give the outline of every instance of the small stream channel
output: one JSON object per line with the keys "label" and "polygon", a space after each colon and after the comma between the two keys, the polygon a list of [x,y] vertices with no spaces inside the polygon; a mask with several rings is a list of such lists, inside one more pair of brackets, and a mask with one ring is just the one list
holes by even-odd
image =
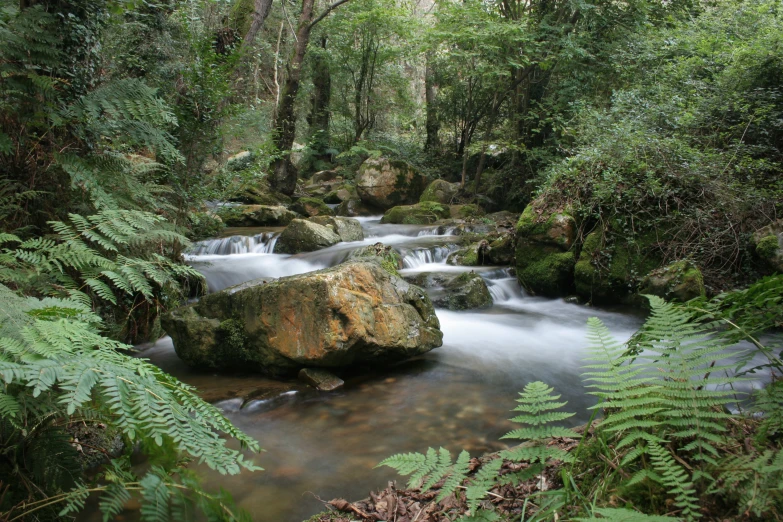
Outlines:
{"label": "small stream channel", "polygon": [[379,218],[361,218],[366,238],[363,242],[342,243],[320,251],[291,256],[272,253],[278,229],[232,229],[226,237],[196,244],[187,261],[204,274],[212,291],[260,277],[281,277],[333,266],[343,261],[353,249],[381,241],[402,253],[405,267],[401,272],[475,271],[487,280],[495,305],[482,311],[455,312],[437,309],[445,344],[419,358],[374,373],[346,379],[346,387],[326,394],[293,382],[283,383],[251,375],[221,375],[190,370],[176,357],[169,337],[143,349],[142,356],[183,380],[196,386],[206,399],[219,405],[233,423],[260,441],[266,451],[254,460],[267,471],[224,478],[203,467],[207,487],[229,489],[237,503],[261,522],[297,522],[324,509],[316,496],[326,501],[336,497],[359,499],[396,477],[391,468],[373,469],[387,455],[443,446],[455,453],[464,447],[474,455],[507,447],[498,438],[513,427],[507,420],[518,392],[530,381],[541,380],[555,387],[576,414],[573,425],[585,423],[592,400],[579,379],[586,345],[586,322],[589,316],[599,316],[616,336],[625,340],[642,322],[640,315],[602,310],[524,294],[506,267],[454,267],[446,264],[446,256],[455,249],[456,236],[440,235],[434,227],[379,224]]}

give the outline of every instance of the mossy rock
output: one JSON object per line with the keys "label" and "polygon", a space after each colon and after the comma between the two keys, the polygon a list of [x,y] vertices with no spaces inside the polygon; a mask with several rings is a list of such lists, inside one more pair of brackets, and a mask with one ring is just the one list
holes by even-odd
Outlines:
{"label": "mossy rock", "polygon": [[[598,304],[613,304],[634,302],[634,297],[642,277],[660,266],[661,260],[658,254],[653,251],[653,246],[656,240],[655,235],[651,234],[637,236],[635,242],[629,242],[600,229],[592,232],[585,239],[579,259],[574,269],[574,277],[576,293],[587,301]],[[607,243],[606,237],[614,238],[614,241]]]}
{"label": "mossy rock", "polygon": [[365,204],[358,198],[349,198],[338,205],[336,209],[336,215],[341,216],[349,217],[366,216],[378,213]]}
{"label": "mossy rock", "polygon": [[465,272],[456,274],[452,272],[419,272],[421,273],[405,274],[404,279],[410,283],[426,289],[436,307],[443,308],[456,311],[487,308],[491,306],[493,302],[491,295],[484,279],[479,275],[473,272]]}
{"label": "mossy rock", "polygon": [[463,205],[454,205],[450,207],[450,217],[456,219],[468,219],[480,217],[485,214],[482,208],[474,204],[467,204]]}
{"label": "mossy rock", "polygon": [[439,220],[449,217],[449,207],[438,203],[426,202],[413,205],[396,206],[388,210],[381,219],[381,223],[388,224],[416,224],[420,225],[427,224],[431,224]]}
{"label": "mossy rock", "polygon": [[488,258],[491,264],[496,265],[513,265],[515,258],[515,244],[513,236],[510,234],[506,234],[496,239],[489,243]]}
{"label": "mossy rock", "polygon": [[304,197],[299,199],[289,207],[291,210],[307,217],[320,216],[330,216],[334,215],[334,211],[330,208],[327,205],[323,200],[315,198]]}
{"label": "mossy rock", "polygon": [[442,179],[437,179],[430,183],[421,195],[418,202],[433,202],[445,204],[451,204],[459,191],[460,187],[458,183],[450,183]]}
{"label": "mossy rock", "polygon": [[216,212],[227,226],[238,227],[267,226],[284,226],[289,224],[293,220],[300,216],[296,213],[291,211],[282,206],[252,205],[243,205],[231,207],[222,207]]}
{"label": "mossy rock", "polygon": [[284,205],[288,205],[292,202],[291,198],[281,193],[273,191],[267,185],[263,184],[244,186],[231,199],[231,201],[254,205],[279,206]]}
{"label": "mossy rock", "polygon": [[447,259],[447,264],[458,266],[479,266],[488,264],[489,260],[488,255],[488,250],[489,244],[486,239],[472,244],[467,247],[458,250],[449,255]]}
{"label": "mossy rock", "polygon": [[685,302],[698,297],[703,297],[706,293],[702,273],[694,264],[687,260],[682,260],[654,270],[647,275],[642,282],[639,289],[639,295],[655,295],[667,300],[677,300],[681,302]]}
{"label": "mossy rock", "polygon": [[339,236],[342,241],[347,242],[362,241],[364,238],[363,230],[360,222],[355,219],[345,217],[323,216],[316,216],[308,219],[310,221],[330,228]]}
{"label": "mossy rock", "polygon": [[517,222],[516,229],[517,239],[515,257],[517,275],[520,285],[532,294],[554,297],[561,297],[572,293],[574,285],[574,267],[576,263],[574,244],[576,236],[576,222],[569,212],[565,210],[548,214],[538,209],[534,202],[527,206]]}
{"label": "mossy rock", "polygon": [[255,160],[255,155],[249,151],[242,151],[227,158],[225,169],[230,172],[236,172],[248,169],[252,165]]}
{"label": "mossy rock", "polygon": [[391,247],[379,242],[356,250],[350,253],[348,260],[368,260],[378,262],[391,275],[399,276],[398,270],[403,268],[404,264],[402,258],[398,252]]}
{"label": "mossy rock", "polygon": [[753,234],[752,241],[756,255],[761,261],[764,267],[769,271],[783,273],[783,219],[762,228]]}
{"label": "mossy rock", "polygon": [[301,219],[294,219],[281,234],[275,245],[275,253],[294,254],[302,252],[309,252],[319,250],[331,246],[340,242],[341,238],[332,228],[309,221]]}
{"label": "mossy rock", "polygon": [[190,233],[188,238],[194,241],[215,237],[219,235],[226,225],[219,215],[212,212],[196,212],[189,216]]}

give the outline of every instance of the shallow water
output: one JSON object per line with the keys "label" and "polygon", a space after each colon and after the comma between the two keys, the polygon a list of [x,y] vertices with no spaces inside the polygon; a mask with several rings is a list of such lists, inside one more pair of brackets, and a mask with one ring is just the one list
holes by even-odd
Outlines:
{"label": "shallow water", "polygon": [[259,441],[267,451],[254,459],[267,471],[225,478],[202,468],[208,486],[229,489],[240,506],[251,512],[253,520],[264,522],[298,522],[324,509],[321,501],[337,497],[359,499],[397,477],[390,468],[373,469],[378,462],[393,454],[443,446],[455,453],[464,448],[474,455],[507,447],[498,438],[514,427],[508,420],[517,393],[530,381],[541,380],[556,388],[577,415],[570,420],[574,426],[588,421],[593,400],[581,384],[580,375],[586,344],[586,319],[598,315],[618,338],[627,339],[643,321],[639,315],[584,307],[556,299],[535,298],[525,295],[507,269],[500,267],[452,267],[444,263],[447,255],[455,249],[454,237],[438,234],[434,228],[405,225],[380,225],[377,218],[363,218],[366,239],[362,242],[342,243],[317,252],[292,256],[269,253],[231,253],[231,244],[246,244],[235,238],[222,248],[206,242],[199,251],[213,254],[188,256],[189,262],[206,276],[211,292],[258,277],[278,277],[319,269],[342,262],[353,249],[380,241],[397,249],[404,256],[405,272],[476,270],[488,283],[495,304],[487,310],[463,312],[437,311],[445,337],[443,346],[419,358],[363,376],[346,379],[346,386],[336,392],[322,393],[295,383],[282,383],[256,376],[226,376],[189,370],[176,358],[170,339],[161,340],[141,354],[165,370],[198,387],[206,399],[220,405],[232,422]]}

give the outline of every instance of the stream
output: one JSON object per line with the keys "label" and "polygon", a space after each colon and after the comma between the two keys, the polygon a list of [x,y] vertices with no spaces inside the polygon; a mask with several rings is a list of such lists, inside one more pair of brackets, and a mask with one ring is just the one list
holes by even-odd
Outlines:
{"label": "stream", "polygon": [[455,454],[464,448],[474,456],[508,446],[498,438],[515,426],[507,421],[515,404],[514,399],[527,383],[539,379],[554,387],[577,415],[571,419],[573,426],[587,422],[593,400],[581,383],[580,374],[586,346],[586,320],[597,315],[617,337],[626,340],[642,322],[641,316],[621,311],[602,310],[524,294],[506,267],[458,267],[446,265],[446,256],[457,248],[456,238],[431,226],[381,225],[378,218],[360,218],[367,239],[361,242],[341,243],[323,250],[291,256],[272,253],[279,229],[228,229],[228,237],[202,242],[193,247],[187,261],[205,275],[211,292],[260,277],[275,278],[333,266],[343,261],[353,249],[381,241],[402,253],[405,268],[400,273],[439,271],[475,271],[485,278],[495,303],[489,310],[460,312],[436,310],[444,335],[443,346],[415,359],[369,374],[346,379],[346,386],[327,394],[294,382],[280,382],[253,375],[221,375],[190,370],[177,358],[169,337],[143,348],[142,356],[184,381],[196,386],[207,401],[216,403],[234,424],[258,440],[266,451],[253,459],[267,471],[226,477],[201,467],[206,487],[230,490],[237,504],[251,513],[253,520],[264,522],[299,522],[324,509],[320,501],[340,497],[355,500],[399,477],[389,468],[373,469],[381,460],[393,454],[443,446]]}

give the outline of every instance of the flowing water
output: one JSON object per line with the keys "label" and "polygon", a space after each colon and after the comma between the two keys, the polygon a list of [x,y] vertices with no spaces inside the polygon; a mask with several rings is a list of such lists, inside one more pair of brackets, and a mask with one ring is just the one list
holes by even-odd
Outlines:
{"label": "flowing water", "polygon": [[339,497],[359,499],[397,477],[390,468],[373,469],[379,461],[393,454],[443,446],[455,453],[464,447],[474,455],[507,447],[498,438],[514,426],[508,422],[517,392],[530,382],[538,379],[554,386],[577,414],[572,420],[575,426],[587,421],[592,403],[579,378],[586,348],[586,320],[598,315],[618,338],[627,339],[643,321],[638,315],[590,308],[559,300],[525,296],[508,269],[500,267],[451,267],[444,262],[455,247],[455,237],[433,227],[379,224],[378,218],[362,218],[366,240],[341,244],[316,252],[291,256],[272,253],[277,229],[231,230],[230,237],[197,244],[187,260],[206,276],[211,292],[258,277],[278,277],[311,271],[341,263],[353,249],[378,242],[393,246],[404,256],[403,273],[429,271],[475,271],[486,279],[495,304],[487,310],[462,312],[436,310],[444,333],[444,346],[413,360],[371,374],[346,379],[346,386],[335,392],[323,393],[292,382],[280,383],[257,376],[219,375],[188,370],[177,358],[167,337],[142,353],[154,363],[199,388],[205,398],[220,405],[233,423],[257,439],[267,451],[254,460],[267,471],[225,478],[203,468],[207,486],[229,489],[239,505],[251,512],[253,520],[264,522],[298,522],[324,509],[321,501]]}

